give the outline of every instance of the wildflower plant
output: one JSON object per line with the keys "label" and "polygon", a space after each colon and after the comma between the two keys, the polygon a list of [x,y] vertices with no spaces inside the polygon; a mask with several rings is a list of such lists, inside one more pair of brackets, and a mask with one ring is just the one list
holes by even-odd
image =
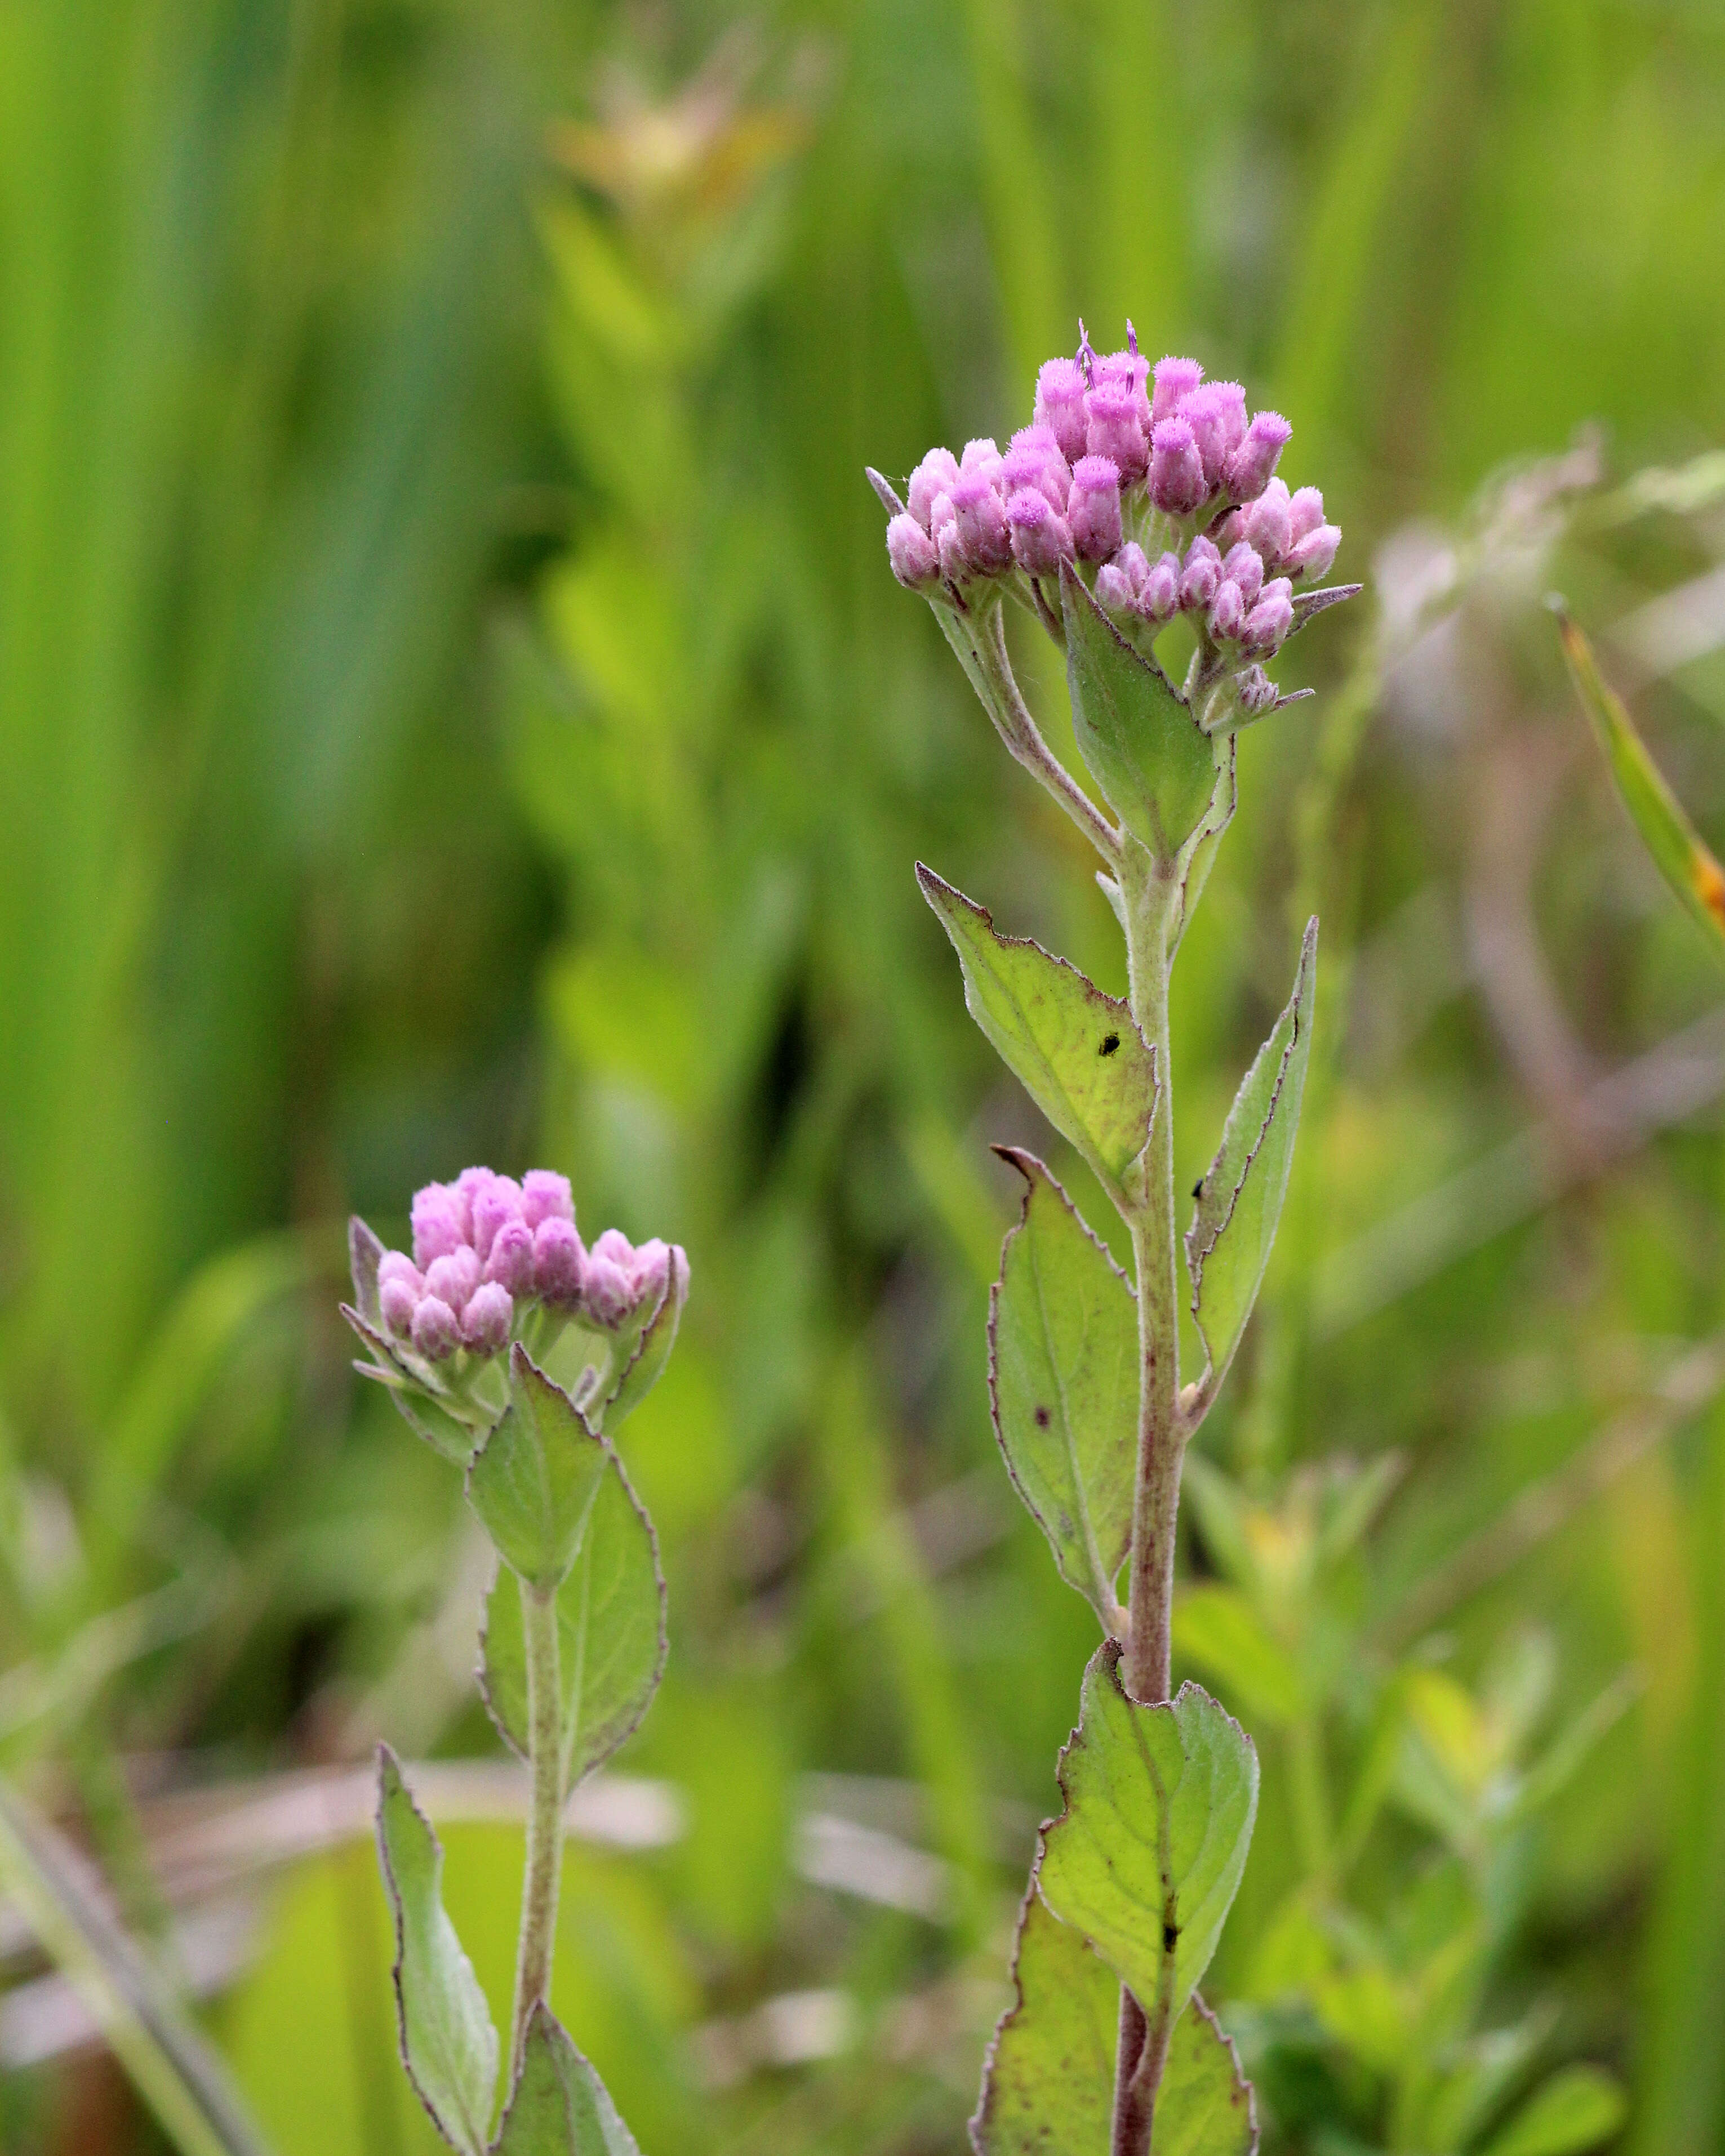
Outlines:
{"label": "wildflower plant", "polygon": [[[1080,1722],[1059,1763],[1065,1811],[1045,1828],[1019,1920],[1014,2004],[995,2032],[970,2133],[979,2156],[1026,2156],[1055,2147],[1086,2156],[1140,2156],[1153,2148],[1230,2156],[1255,2145],[1255,2105],[1233,2048],[1197,1994],[1245,1866],[1258,1799],[1258,1759],[1248,1734],[1195,1683],[1169,1699],[1175,1533],[1183,1454],[1226,1378],[1264,1275],[1286,1188],[1311,1041],[1317,921],[1307,926],[1290,1000],[1240,1086],[1183,1235],[1187,1285],[1204,1366],[1181,1382],[1168,998],[1171,968],[1235,808],[1240,732],[1288,702],[1265,670],[1290,635],[1357,587],[1322,587],[1340,542],[1315,488],[1290,491],[1276,473],[1290,427],[1180,357],[1150,365],[1136,347],[1098,356],[1081,328],[1079,353],[1040,368],[1033,418],[1002,453],[991,439],[928,452],[900,493],[875,471],[894,575],[927,599],[1009,752],[1046,788],[1100,855],[1098,880],[1126,937],[1129,994],[1120,1002],[1034,942],[1001,935],[985,910],[921,865],[918,880],[958,953],[968,1008],[999,1055],[1096,1175],[1127,1229],[1134,1270],[1126,1277],[1041,1160],[1003,1147],[1025,1188],[990,1302],[989,1383],[995,1430],[1010,1477],[1048,1538],[1060,1573],[1094,1608],[1103,1638],[1084,1676]],[[1024,608],[1065,652],[1076,742],[1106,809],[1056,759],[1017,685],[1005,637],[1008,602]],[[1178,616],[1190,624],[1194,648],[1178,688],[1158,664],[1158,638]]]}
{"label": "wildflower plant", "polygon": [[673,1345],[689,1282],[685,1252],[655,1239],[638,1247],[609,1229],[588,1250],[578,1232],[568,1181],[545,1170],[515,1180],[478,1168],[419,1191],[412,1205],[413,1254],[389,1250],[357,1219],[350,1229],[355,1304],[343,1312],[370,1353],[357,1367],[387,1386],[409,1425],[464,1475],[466,1501],[491,1539],[499,1562],[485,1600],[479,1665],[481,1695],[501,1737],[528,1765],[530,1786],[522,1905],[507,2071],[484,1995],[441,1903],[442,1853],[388,1747],[379,1747],[378,1842],[395,1931],[394,1979],[402,2059],[413,2085],[444,2138],[467,2156],[629,2156],[637,2147],[596,2074],[551,2011],[550,1984],[566,1805],[571,1791],[639,1723],[664,1671],[665,1593],[655,1533],[612,1442],[612,1434],[660,1375]]}

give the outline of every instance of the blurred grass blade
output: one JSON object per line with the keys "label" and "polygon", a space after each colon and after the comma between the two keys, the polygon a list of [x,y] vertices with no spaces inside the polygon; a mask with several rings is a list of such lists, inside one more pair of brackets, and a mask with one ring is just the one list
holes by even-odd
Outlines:
{"label": "blurred grass blade", "polygon": [[1722,954],[1725,956],[1725,871],[1698,834],[1649,753],[1620,698],[1605,684],[1589,642],[1558,599],[1550,602],[1558,624],[1569,669],[1583,704],[1599,737],[1621,799],[1661,875]]}
{"label": "blurred grass blade", "polygon": [[184,2156],[268,2156],[222,2063],[172,1991],[93,1892],[79,1858],[54,1829],[37,1816],[9,1782],[0,1779],[0,1876],[44,1949],[78,1992],[169,2138]]}

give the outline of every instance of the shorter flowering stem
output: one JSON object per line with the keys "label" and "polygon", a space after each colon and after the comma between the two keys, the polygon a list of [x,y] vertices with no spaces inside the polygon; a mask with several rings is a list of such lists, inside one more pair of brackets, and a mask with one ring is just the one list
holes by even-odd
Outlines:
{"label": "shorter flowering stem", "polygon": [[512,2025],[511,2075],[520,2071],[530,2017],[536,2003],[548,2001],[562,1857],[563,1796],[559,1715],[560,1684],[556,1590],[539,1590],[521,1582],[526,1688],[531,1785],[522,1906]]}

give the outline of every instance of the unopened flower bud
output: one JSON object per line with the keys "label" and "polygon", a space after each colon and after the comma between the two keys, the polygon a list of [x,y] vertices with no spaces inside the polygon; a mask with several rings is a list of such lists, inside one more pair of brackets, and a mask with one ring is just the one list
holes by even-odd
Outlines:
{"label": "unopened flower bud", "polygon": [[1326,575],[1332,564],[1343,536],[1338,527],[1322,523],[1291,545],[1282,563],[1291,576],[1315,578]]}
{"label": "unopened flower bud", "polygon": [[1219,640],[1231,640],[1238,637],[1244,618],[1245,609],[1240,587],[1230,579],[1219,583],[1209,611],[1209,625],[1211,634]]}
{"label": "unopened flower bud", "polygon": [[1019,490],[1007,501],[1006,511],[1013,555],[1030,576],[1055,576],[1062,558],[1071,559],[1073,550],[1071,535],[1065,519],[1052,508],[1042,492],[1027,487]]}
{"label": "unopened flower bud", "polygon": [[583,1302],[589,1316],[603,1327],[619,1324],[634,1306],[635,1298],[632,1274],[633,1250],[618,1231],[609,1229],[599,1238],[588,1258],[583,1282]]}
{"label": "unopened flower bud", "polygon": [[575,1214],[568,1178],[551,1170],[536,1169],[528,1172],[521,1180],[521,1217],[530,1229],[536,1229],[542,1221],[554,1218],[573,1223]]}
{"label": "unopened flower bud", "polygon": [[986,480],[999,492],[1002,456],[993,438],[978,438],[967,443],[960,459],[960,474],[977,474]]}
{"label": "unopened flower bud", "polygon": [[1292,625],[1291,587],[1285,578],[1267,584],[1257,603],[1248,613],[1240,629],[1240,640],[1246,649],[1266,656],[1272,655],[1286,638]]}
{"label": "unopened flower bud", "polygon": [[670,1281],[672,1255],[671,1250],[661,1239],[653,1238],[636,1250],[632,1272],[637,1303],[655,1308],[664,1296]]}
{"label": "unopened flower bud", "polygon": [[1260,715],[1271,707],[1276,701],[1277,690],[1260,665],[1253,665],[1236,677],[1235,692],[1243,710],[1253,715]]}
{"label": "unopened flower bud", "polygon": [[1027,487],[1042,494],[1055,513],[1064,516],[1070,481],[1070,469],[1050,428],[1039,424],[1015,433],[1002,465],[1002,487],[1009,501],[1013,494]]}
{"label": "unopened flower bud", "polygon": [[1183,399],[1199,386],[1204,371],[1199,364],[1190,358],[1167,357],[1158,362],[1153,369],[1154,388],[1152,403],[1153,424],[1158,424],[1175,415]]}
{"label": "unopened flower bud", "polygon": [[1317,487],[1306,486],[1298,490],[1291,495],[1289,501],[1289,542],[1291,547],[1320,526],[1324,521],[1322,494]]}
{"label": "unopened flower bud", "polygon": [[1129,614],[1136,611],[1136,595],[1126,574],[1118,566],[1111,562],[1104,565],[1098,572],[1095,591],[1096,598],[1105,611],[1119,615]]}
{"label": "unopened flower bud", "polygon": [[414,1308],[424,1289],[422,1273],[403,1252],[387,1251],[378,1264],[377,1285],[380,1310],[386,1329],[398,1335],[406,1336],[410,1329]]}
{"label": "unopened flower bud", "polygon": [[434,1362],[448,1358],[459,1343],[459,1327],[454,1312],[449,1304],[437,1296],[427,1295],[421,1297],[412,1316],[411,1328],[413,1344],[421,1355]]}
{"label": "unopened flower bud", "polygon": [[951,493],[961,554],[966,566],[976,574],[993,575],[1004,569],[1011,561],[1011,549],[1004,505],[990,479],[978,468],[962,472]]}
{"label": "unopened flower bud", "polygon": [[1092,388],[1123,387],[1130,393],[1141,430],[1147,442],[1152,424],[1151,403],[1147,386],[1150,362],[1137,352],[1135,340],[1127,349],[1097,358],[1093,364]]}
{"label": "unopened flower bud", "polygon": [[572,1223],[554,1217],[542,1223],[534,1234],[532,1276],[534,1290],[542,1300],[552,1305],[567,1306],[579,1298],[583,1285],[585,1255],[580,1238]]}
{"label": "unopened flower bud", "polygon": [[1200,552],[1196,542],[1189,552],[1180,578],[1178,594],[1178,606],[1182,611],[1205,611],[1215,598],[1221,579],[1220,569],[1213,547],[1207,552]]}
{"label": "unopened flower bud", "polygon": [[1178,556],[1166,552],[1147,571],[1142,593],[1142,607],[1153,620],[1160,623],[1170,619],[1178,608],[1181,567]]}
{"label": "unopened flower bud", "polygon": [[1034,420],[1050,428],[1060,449],[1070,465],[1086,454],[1087,424],[1085,407],[1087,386],[1082,370],[1076,360],[1056,358],[1046,362],[1039,372],[1034,410]]}
{"label": "unopened flower bud", "polygon": [[475,1291],[462,1313],[460,1323],[463,1343],[477,1354],[495,1353],[508,1342],[513,1316],[513,1303],[510,1292],[499,1282],[485,1282]]}
{"label": "unopened flower bud", "polygon": [[509,1177],[497,1176],[475,1192],[472,1200],[473,1246],[482,1264],[488,1258],[496,1234],[506,1223],[521,1218],[521,1188]]}
{"label": "unopened flower bud", "polygon": [[931,512],[936,496],[949,492],[958,476],[959,465],[950,451],[942,447],[929,450],[910,476],[906,493],[908,512],[927,530],[932,531]]}
{"label": "unopened flower bud", "polygon": [[1110,458],[1086,454],[1075,465],[1067,519],[1076,551],[1082,559],[1101,562],[1115,553],[1122,542],[1118,470]]}
{"label": "unopened flower bud", "polygon": [[1136,600],[1141,597],[1149,566],[1142,547],[1135,542],[1128,541],[1122,546],[1114,558],[1114,564],[1124,575]]}
{"label": "unopened flower bud", "polygon": [[1156,506],[1172,515],[1188,515],[1200,506],[1208,493],[1202,459],[1193,430],[1183,417],[1172,417],[1160,421],[1154,428],[1149,473],[1149,491]]}
{"label": "unopened flower bud", "polygon": [[937,545],[913,516],[906,513],[892,516],[886,527],[886,547],[893,574],[901,584],[911,590],[923,590],[938,583],[941,571]]}
{"label": "unopened flower bud", "polygon": [[1273,478],[1259,497],[1234,515],[1240,520],[1240,535],[1269,563],[1279,562],[1286,554],[1291,542],[1290,521],[1290,497],[1284,482]]}
{"label": "unopened flower bud", "polygon": [[449,1255],[435,1260],[425,1270],[425,1293],[442,1301],[456,1312],[461,1310],[480,1282],[481,1269],[477,1255],[470,1246],[464,1246]]}
{"label": "unopened flower bud", "polygon": [[1228,459],[1224,476],[1229,493],[1241,503],[1257,498],[1269,481],[1282,450],[1291,434],[1291,424],[1280,414],[1270,410],[1255,413],[1244,438]]}
{"label": "unopened flower bud", "polygon": [[1087,421],[1086,448],[1089,454],[1109,458],[1117,467],[1122,485],[1131,485],[1143,478],[1148,468],[1148,451],[1132,388],[1127,381],[1100,382],[1090,391],[1086,402]]}
{"label": "unopened flower bud", "polygon": [[1238,382],[1206,382],[1193,391],[1182,403],[1179,415],[1191,429],[1201,458],[1206,496],[1221,485],[1227,460],[1246,434],[1245,391]]}
{"label": "unopened flower bud", "polygon": [[485,1268],[485,1280],[501,1285],[513,1295],[530,1293],[533,1288],[535,1235],[524,1219],[515,1219],[501,1227],[493,1240]]}
{"label": "unopened flower bud", "polygon": [[1244,603],[1249,610],[1257,601],[1264,581],[1264,565],[1260,557],[1252,547],[1242,542],[1230,549],[1222,562],[1222,574],[1238,586]]}
{"label": "unopened flower bud", "polygon": [[[956,522],[956,514],[949,492],[944,490],[935,496],[930,506],[929,519],[930,535],[938,546],[943,532],[951,530]],[[955,475],[952,484],[956,485],[958,482]]]}
{"label": "unopened flower bud", "polygon": [[471,1222],[465,1197],[447,1185],[434,1183],[416,1192],[412,1206],[412,1225],[414,1261],[421,1268],[461,1247],[467,1240]]}
{"label": "unopened flower bud", "polygon": [[[971,572],[963,547],[955,516],[949,516],[947,521],[937,527],[937,542],[942,576],[949,583],[959,585],[968,582]],[[943,505],[950,508],[949,498],[942,495],[936,509]]]}

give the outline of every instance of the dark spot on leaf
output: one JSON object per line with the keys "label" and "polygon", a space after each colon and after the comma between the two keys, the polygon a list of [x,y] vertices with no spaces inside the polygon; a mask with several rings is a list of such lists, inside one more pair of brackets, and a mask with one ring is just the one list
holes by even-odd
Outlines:
{"label": "dark spot on leaf", "polygon": [[1038,1405],[1034,1410],[1034,1421],[1039,1428],[1045,1429],[1050,1426],[1050,1411],[1045,1405]]}
{"label": "dark spot on leaf", "polygon": [[1116,1052],[1120,1046],[1120,1034],[1110,1032],[1103,1040],[1099,1052],[1101,1055],[1106,1057]]}
{"label": "dark spot on leaf", "polygon": [[1178,1936],[1178,1927],[1175,1924],[1165,1922],[1163,1930],[1163,1944],[1164,1952],[1171,1954],[1176,1950]]}
{"label": "dark spot on leaf", "polygon": [[1192,1195],[1194,1200],[1201,1200],[1204,1188],[1204,1178],[1200,1178],[1193,1188]]}

